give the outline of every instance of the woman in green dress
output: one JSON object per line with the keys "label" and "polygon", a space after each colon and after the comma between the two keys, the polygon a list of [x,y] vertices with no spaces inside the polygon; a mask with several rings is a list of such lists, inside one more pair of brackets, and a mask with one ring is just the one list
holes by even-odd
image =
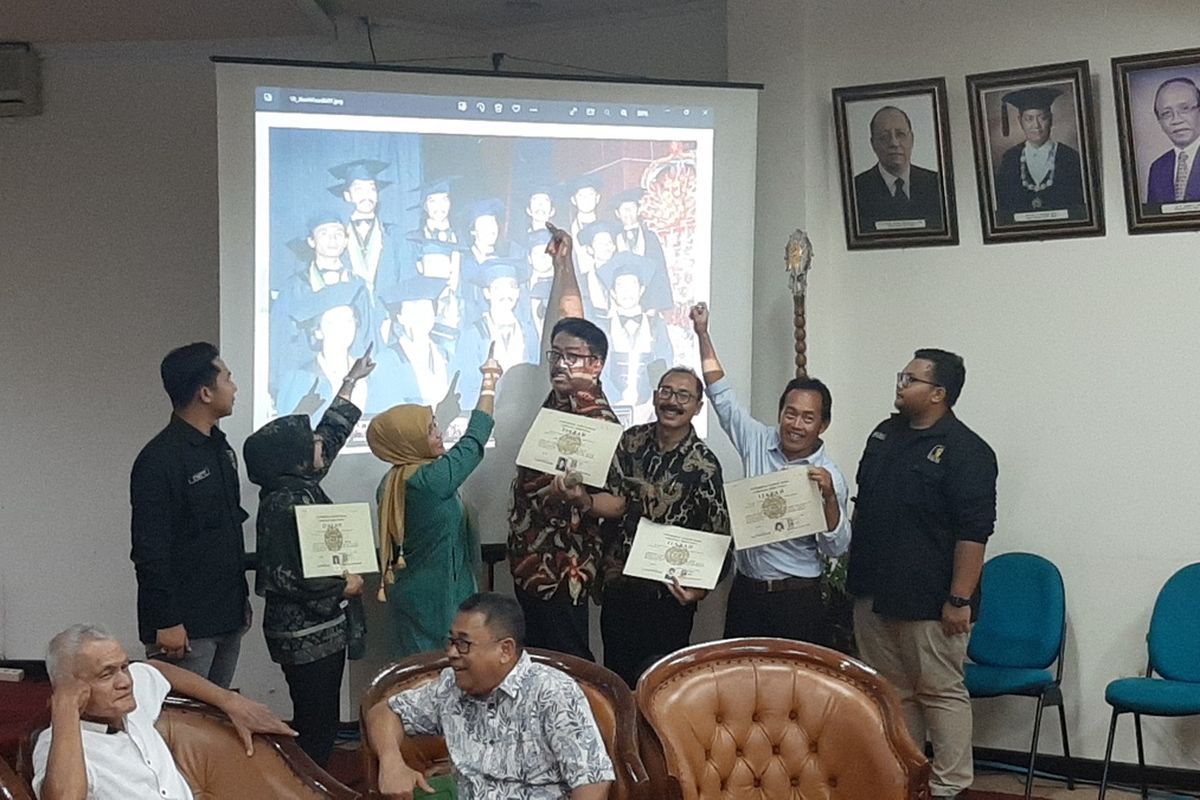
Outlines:
{"label": "woman in green dress", "polygon": [[374,417],[367,430],[367,442],[374,455],[394,466],[384,477],[379,488],[380,551],[383,570],[378,599],[388,602],[393,622],[393,655],[398,659],[419,652],[441,649],[459,603],[476,591],[476,574],[480,560],[479,536],[469,523],[458,489],[482,460],[485,446],[492,430],[495,387],[502,371],[490,352],[488,360],[479,368],[483,375],[479,399],[461,439],[448,452],[444,449],[440,430],[430,407],[407,404],[393,407]]}

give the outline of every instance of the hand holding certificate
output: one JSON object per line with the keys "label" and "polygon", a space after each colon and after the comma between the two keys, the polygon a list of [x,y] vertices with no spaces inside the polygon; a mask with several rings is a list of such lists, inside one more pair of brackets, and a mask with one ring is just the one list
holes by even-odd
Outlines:
{"label": "hand holding certificate", "polygon": [[340,576],[345,572],[357,574],[378,572],[375,542],[368,503],[352,503],[296,506],[295,510],[304,578]]}
{"label": "hand holding certificate", "polygon": [[726,484],[725,489],[735,547],[740,550],[780,541],[814,535],[827,530],[820,489],[815,481],[809,479],[809,467],[797,466],[760,476]]}
{"label": "hand holding certificate", "polygon": [[673,577],[683,587],[710,590],[716,586],[729,544],[729,536],[665,525],[641,519],[623,570],[624,575],[669,583]]}
{"label": "hand holding certificate", "polygon": [[579,472],[585,485],[597,488],[605,487],[613,457],[623,431],[619,424],[546,408],[539,411],[520,449],[516,461],[517,465],[547,473]]}

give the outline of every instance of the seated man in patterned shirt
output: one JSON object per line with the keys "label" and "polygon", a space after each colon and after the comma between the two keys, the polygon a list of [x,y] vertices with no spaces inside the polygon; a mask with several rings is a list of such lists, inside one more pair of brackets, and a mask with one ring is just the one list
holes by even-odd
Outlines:
{"label": "seated man in patterned shirt", "polygon": [[415,787],[433,791],[422,774],[405,764],[399,748],[405,735],[443,735],[457,774],[460,800],[601,800],[606,797],[615,772],[584,693],[571,677],[549,666],[533,663],[523,648],[524,617],[516,600],[493,593],[477,593],[461,603],[447,642],[450,665],[435,681],[381,700],[366,713],[366,735],[379,756],[379,792],[410,798]]}

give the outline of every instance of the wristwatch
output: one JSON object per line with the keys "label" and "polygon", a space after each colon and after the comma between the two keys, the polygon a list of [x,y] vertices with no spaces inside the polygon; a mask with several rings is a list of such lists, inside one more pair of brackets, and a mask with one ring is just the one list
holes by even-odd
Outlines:
{"label": "wristwatch", "polygon": [[952,606],[956,608],[962,608],[970,606],[970,598],[965,598],[950,593],[947,597],[947,602]]}

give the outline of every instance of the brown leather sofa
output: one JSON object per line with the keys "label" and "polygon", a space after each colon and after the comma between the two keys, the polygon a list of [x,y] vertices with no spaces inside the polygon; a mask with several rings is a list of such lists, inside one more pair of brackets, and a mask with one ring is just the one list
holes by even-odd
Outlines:
{"label": "brown leather sofa", "polygon": [[647,761],[653,773],[653,797],[686,800],[808,798],[827,800],[928,800],[929,765],[906,732],[895,692],[869,667],[837,651],[805,643],[779,639],[735,639],[690,646],[659,661],[642,676],[637,687],[637,701],[644,720],[642,749],[648,754],[661,747],[662,763]]}
{"label": "brown leather sofa", "polygon": [[[609,794],[610,800],[651,800],[657,797],[650,791],[650,781],[638,750],[637,735],[637,713],[633,697],[622,680],[612,672],[591,662],[558,652],[526,648],[534,662],[548,665],[567,673],[578,682],[588,700],[614,766],[616,779]],[[374,679],[360,703],[360,719],[365,719],[366,712],[381,700],[401,690],[414,688],[434,680],[449,662],[441,653],[424,653],[403,660],[387,668]],[[402,753],[407,763],[417,769],[436,772],[449,766],[445,742],[439,737],[405,737]],[[364,736],[361,747],[365,784],[373,788],[377,786],[378,758]]]}
{"label": "brown leather sofa", "polygon": [[[361,796],[324,772],[288,737],[256,735],[254,739],[254,756],[247,757],[240,739],[226,716],[215,708],[189,699],[170,697],[165,703],[156,726],[166,741],[179,767],[193,790],[196,800],[320,800],[356,800]],[[32,766],[26,756],[20,765],[24,782],[32,779]],[[36,733],[23,752],[31,753]],[[0,800],[6,798],[0,790]]]}

